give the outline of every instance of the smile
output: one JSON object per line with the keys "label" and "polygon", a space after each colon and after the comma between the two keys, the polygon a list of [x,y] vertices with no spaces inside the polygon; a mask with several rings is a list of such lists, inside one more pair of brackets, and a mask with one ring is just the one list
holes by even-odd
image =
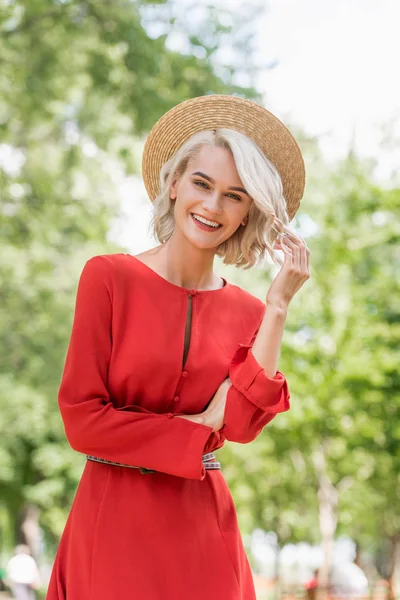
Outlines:
{"label": "smile", "polygon": [[221,227],[222,225],[218,223],[204,218],[199,215],[191,213],[192,218],[198,223],[205,226],[209,229],[217,229]]}

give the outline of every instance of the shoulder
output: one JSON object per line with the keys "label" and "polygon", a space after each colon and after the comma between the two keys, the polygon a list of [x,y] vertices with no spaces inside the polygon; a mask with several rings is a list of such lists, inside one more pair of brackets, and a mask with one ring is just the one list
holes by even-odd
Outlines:
{"label": "shoulder", "polygon": [[129,255],[122,253],[116,253],[114,254],[108,254],[96,255],[88,259],[84,265],[83,269],[83,273],[88,273],[95,275],[106,277],[110,277],[126,271],[131,263]]}
{"label": "shoulder", "polygon": [[265,303],[255,296],[248,291],[234,284],[230,284],[231,294],[234,300],[235,309],[239,310],[248,315],[252,319],[262,319],[266,308]]}
{"label": "shoulder", "polygon": [[79,286],[94,290],[106,287],[110,294],[118,281],[126,278],[126,274],[131,266],[130,255],[120,253],[108,254],[96,255],[88,259],[84,265],[79,280]]}
{"label": "shoulder", "polygon": [[125,266],[130,263],[128,254],[122,253],[116,253],[114,254],[108,254],[96,255],[88,259],[86,263],[84,268],[88,268],[92,270],[114,270]]}

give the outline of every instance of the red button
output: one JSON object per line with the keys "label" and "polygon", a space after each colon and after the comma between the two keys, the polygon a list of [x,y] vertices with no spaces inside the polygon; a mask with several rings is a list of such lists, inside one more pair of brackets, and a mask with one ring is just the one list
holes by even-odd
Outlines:
{"label": "red button", "polygon": [[188,376],[188,372],[187,371],[183,371],[182,373],[182,377],[186,378]]}
{"label": "red button", "polygon": [[175,401],[173,402],[177,402],[181,399],[180,398],[179,396],[175,396],[173,400]]}

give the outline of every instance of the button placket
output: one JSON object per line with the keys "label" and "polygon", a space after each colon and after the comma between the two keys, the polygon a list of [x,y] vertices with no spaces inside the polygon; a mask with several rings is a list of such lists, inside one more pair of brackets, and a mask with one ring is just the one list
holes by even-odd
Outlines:
{"label": "button placket", "polygon": [[[173,411],[179,402],[181,398],[181,391],[184,381],[189,375],[188,370],[183,368],[177,385],[175,391],[175,392],[170,404],[170,411]],[[185,365],[187,361],[187,357],[189,354],[189,350],[192,343],[193,321],[193,304],[191,307],[192,314],[191,312],[190,335],[189,347],[186,358]],[[187,292],[189,297],[193,297],[197,294],[197,290],[191,289]]]}
{"label": "button placket", "polygon": [[188,377],[189,373],[187,370],[181,372],[181,374],[177,387],[176,387],[174,396],[173,396],[171,409],[180,401],[181,397],[181,391],[184,380]]}
{"label": "button placket", "polygon": [[[183,367],[181,373],[179,380],[175,389],[175,392],[170,404],[170,411],[174,411],[178,403],[181,399],[181,392],[182,386],[185,380],[189,375],[189,371]],[[193,305],[191,305],[191,310],[190,335],[189,347],[188,350],[185,363],[185,365],[187,361],[187,357],[189,354],[189,350],[192,343],[193,323]],[[197,290],[188,290],[187,292],[188,296],[192,297],[197,294]]]}

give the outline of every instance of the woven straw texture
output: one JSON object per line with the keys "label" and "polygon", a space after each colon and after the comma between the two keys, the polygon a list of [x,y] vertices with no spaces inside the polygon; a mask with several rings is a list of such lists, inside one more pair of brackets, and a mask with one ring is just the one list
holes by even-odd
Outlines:
{"label": "woven straw texture", "polygon": [[255,102],[229,95],[207,95],[185,101],[172,108],[159,119],[150,132],[145,144],[142,163],[142,174],[145,186],[152,202],[159,193],[159,181],[160,171],[164,163],[173,156],[182,144],[195,133],[202,130],[221,128],[235,129],[253,139],[268,158],[276,166],[282,181],[290,221],[298,209],[305,188],[305,170],[303,158],[299,147],[293,136],[284,124],[270,112]]}

